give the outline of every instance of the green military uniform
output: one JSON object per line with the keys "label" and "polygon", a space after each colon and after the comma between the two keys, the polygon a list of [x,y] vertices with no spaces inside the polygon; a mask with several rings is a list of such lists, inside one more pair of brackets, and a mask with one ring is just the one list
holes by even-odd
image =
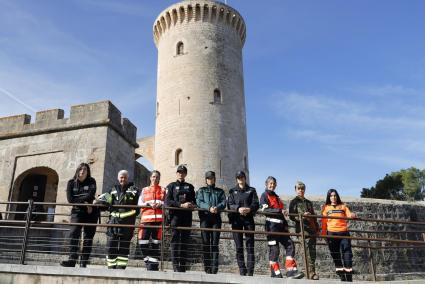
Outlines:
{"label": "green military uniform", "polygon": [[[308,261],[310,275],[315,274],[316,247],[316,240],[315,236],[319,230],[319,226],[316,218],[303,218],[304,232],[305,236],[307,237],[306,242],[307,257]],[[316,215],[315,214],[312,202],[305,198],[297,197],[290,201],[289,209],[289,213],[298,214],[308,212],[312,215]],[[299,233],[301,232],[301,226],[299,218],[295,216],[290,216],[290,219],[295,222],[296,226],[296,232]]]}

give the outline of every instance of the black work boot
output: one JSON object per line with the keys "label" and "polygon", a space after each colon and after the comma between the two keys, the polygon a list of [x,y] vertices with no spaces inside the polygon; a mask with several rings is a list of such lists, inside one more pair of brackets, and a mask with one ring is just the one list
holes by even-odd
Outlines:
{"label": "black work boot", "polygon": [[64,267],[75,267],[76,263],[76,261],[74,260],[67,260],[60,262],[60,265]]}
{"label": "black work boot", "polygon": [[345,275],[346,280],[344,281],[349,282],[353,282],[352,277],[352,272],[350,271],[351,272],[346,272]]}
{"label": "black work boot", "polygon": [[336,271],[336,274],[341,278],[339,279],[343,282],[347,281],[346,280],[345,272],[341,270],[342,271]]}

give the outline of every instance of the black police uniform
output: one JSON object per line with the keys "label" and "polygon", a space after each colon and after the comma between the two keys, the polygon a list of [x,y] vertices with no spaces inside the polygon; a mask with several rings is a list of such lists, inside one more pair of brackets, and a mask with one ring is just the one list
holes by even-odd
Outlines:
{"label": "black police uniform", "polygon": [[[74,267],[78,258],[78,245],[81,234],[82,228],[84,233],[84,238],[81,257],[80,255],[80,267],[86,267],[92,248],[93,237],[96,231],[96,226],[72,226],[69,232],[70,246],[70,253],[68,261],[63,261],[61,265]],[[77,179],[72,179],[68,181],[67,188],[67,199],[69,203],[86,203],[91,204],[95,198],[96,188],[96,183],[95,179],[91,177],[87,177],[82,183]],[[96,224],[98,219],[98,211],[96,207],[92,207],[92,212],[88,214],[89,206],[73,206],[71,212],[71,223],[91,223]]]}
{"label": "black police uniform", "polygon": [[[235,187],[230,190],[228,200],[228,210],[234,210],[238,213],[229,213],[229,221],[231,224],[233,230],[245,230],[254,231],[255,229],[254,216],[259,207],[259,202],[257,193],[255,188],[250,187],[247,183],[244,188]],[[253,275],[255,262],[254,247],[254,234],[245,232],[247,256],[247,264],[245,267],[243,243],[243,233],[233,233],[233,236],[236,248],[236,253],[237,261],[241,275]],[[252,211],[246,216],[239,215],[238,209],[241,207],[249,207]]]}
{"label": "black police uniform", "polygon": [[[171,251],[171,255],[174,271],[179,272],[186,272],[187,250],[187,245],[189,242],[190,230],[179,230],[172,228]],[[177,181],[170,183],[167,187],[167,192],[165,201],[166,207],[180,207],[182,203],[190,202],[195,205],[196,203],[195,193],[193,185],[186,182]],[[170,224],[173,227],[192,227],[192,210],[169,210]]]}

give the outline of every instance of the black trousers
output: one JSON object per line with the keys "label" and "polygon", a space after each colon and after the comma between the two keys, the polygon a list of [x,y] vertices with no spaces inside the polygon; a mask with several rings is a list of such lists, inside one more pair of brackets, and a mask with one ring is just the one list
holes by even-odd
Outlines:
{"label": "black trousers", "polygon": [[[328,243],[329,249],[335,265],[335,268],[352,268],[352,257],[353,257],[351,245],[351,239],[333,239],[329,238]],[[349,232],[327,232],[328,235],[341,236],[350,236]]]}
{"label": "black trousers", "polygon": [[132,229],[122,228],[122,235],[108,235],[108,242],[107,244],[108,248],[107,257],[108,267],[112,266],[116,266],[121,268],[125,268],[127,266],[130,249],[130,245],[134,230]]}
{"label": "black trousers", "polygon": [[[170,244],[171,246],[171,255],[172,263],[174,271],[186,272],[187,266],[187,250],[188,244],[190,240],[190,230],[179,230],[172,228],[172,236]],[[192,220],[188,218],[171,218],[171,227],[192,227]]]}
{"label": "black trousers", "polygon": [[[83,229],[83,233],[82,252],[80,258],[81,263],[87,264],[89,258],[92,250],[93,237],[94,237],[96,230],[96,226],[71,226],[68,237],[70,241],[70,249],[69,260],[74,261],[78,260],[79,241],[80,241],[81,232]],[[95,224],[97,223],[98,215],[97,211],[95,211],[91,214],[89,214],[78,212],[71,212],[71,223],[90,223]]]}
{"label": "black trousers", "polygon": [[[212,232],[206,231],[201,231],[202,240],[203,246],[203,254],[204,268],[206,272],[215,274],[218,272],[219,260],[219,248],[220,232],[216,231]],[[200,221],[200,228],[206,228],[221,229],[222,222],[220,216],[209,215],[208,216],[202,217]]]}
{"label": "black trousers", "polygon": [[[255,259],[254,250],[254,234],[250,233],[245,233],[245,243],[247,254],[247,263],[245,267],[244,253],[243,238],[243,233],[233,233],[233,238],[235,243],[237,263],[241,273],[245,273],[248,272],[249,274],[254,272]],[[246,230],[253,231],[255,230],[255,226],[254,222],[252,218],[245,218],[239,217],[232,222],[232,230]]]}
{"label": "black trousers", "polygon": [[269,249],[269,260],[274,262],[278,262],[279,260],[280,249],[279,248],[279,243],[283,245],[285,249],[286,255],[287,256],[289,256],[293,258],[295,255],[295,247],[293,242],[289,236],[278,236],[268,235],[267,237]]}

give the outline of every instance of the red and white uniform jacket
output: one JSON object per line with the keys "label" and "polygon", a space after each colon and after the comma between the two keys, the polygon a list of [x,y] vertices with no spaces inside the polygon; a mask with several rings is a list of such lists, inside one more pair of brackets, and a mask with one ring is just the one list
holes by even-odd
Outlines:
{"label": "red and white uniform jacket", "polygon": [[[139,197],[138,206],[150,206],[155,203],[163,205],[166,192],[164,188],[158,185],[151,185],[151,186],[143,188],[141,193]],[[141,208],[140,211],[141,219],[141,223],[156,222],[163,222],[162,215],[162,211],[161,207],[155,209],[151,208]]]}

